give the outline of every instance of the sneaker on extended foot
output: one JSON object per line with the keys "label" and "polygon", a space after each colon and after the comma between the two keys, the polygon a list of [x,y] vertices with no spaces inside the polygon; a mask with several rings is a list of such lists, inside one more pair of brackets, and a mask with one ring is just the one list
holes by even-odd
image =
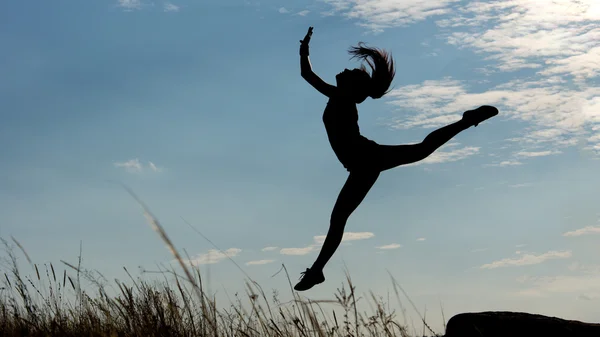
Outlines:
{"label": "sneaker on extended foot", "polygon": [[463,120],[467,121],[471,125],[477,126],[480,123],[498,114],[498,109],[492,106],[484,105],[474,110],[470,110],[463,113]]}
{"label": "sneaker on extended foot", "polygon": [[307,268],[305,272],[301,272],[302,276],[300,282],[297,283],[294,288],[297,291],[304,291],[309,289],[316,285],[324,282],[325,278],[323,272],[320,270],[318,271]]}

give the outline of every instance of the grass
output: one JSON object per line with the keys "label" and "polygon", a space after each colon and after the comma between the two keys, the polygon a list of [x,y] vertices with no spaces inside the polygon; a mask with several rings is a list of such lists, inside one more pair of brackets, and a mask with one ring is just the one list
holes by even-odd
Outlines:
{"label": "grass", "polygon": [[[168,246],[183,270],[183,276],[172,270],[159,271],[164,280],[160,282],[133,278],[127,270],[130,280],[128,284],[117,280],[109,284],[99,272],[87,270],[81,266],[81,253],[77,266],[61,261],[67,267],[58,275],[52,263],[39,266],[33,263],[21,245],[13,238],[14,244],[20,249],[35,272],[35,276],[22,276],[13,247],[7,240],[0,239],[6,248],[7,255],[0,296],[0,330],[3,336],[207,336],[221,337],[230,336],[256,337],[260,336],[297,337],[317,336],[321,337],[398,336],[405,337],[410,336],[406,324],[400,324],[394,311],[371,292],[372,313],[362,313],[357,310],[357,299],[350,275],[346,273],[347,286],[339,288],[331,301],[313,301],[301,298],[293,289],[288,274],[288,283],[294,299],[287,303],[280,303],[277,292],[269,299],[260,286],[249,277],[246,281],[246,298],[241,298],[236,294],[228,309],[217,309],[217,300],[206,293],[199,268],[188,265],[176,249],[158,221],[132,191],[127,190],[143,208],[145,214],[153,228]],[[82,289],[82,277],[94,286],[96,293],[91,294]],[[338,309],[326,313],[322,304],[336,304]],[[395,294],[400,301],[398,289],[404,292],[393,278]],[[422,316],[424,336],[426,327],[433,334]],[[108,295],[108,287],[115,290],[115,295]]]}

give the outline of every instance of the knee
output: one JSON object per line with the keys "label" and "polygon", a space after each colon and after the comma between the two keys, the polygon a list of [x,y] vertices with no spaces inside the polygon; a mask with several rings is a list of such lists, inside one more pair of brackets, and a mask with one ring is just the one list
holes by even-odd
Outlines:
{"label": "knee", "polygon": [[346,223],[349,216],[342,212],[332,212],[330,219],[330,226],[336,228],[344,228]]}

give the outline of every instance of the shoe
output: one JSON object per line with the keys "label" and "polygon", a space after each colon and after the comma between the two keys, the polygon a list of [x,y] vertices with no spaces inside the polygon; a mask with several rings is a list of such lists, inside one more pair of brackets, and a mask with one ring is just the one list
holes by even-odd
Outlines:
{"label": "shoe", "polygon": [[301,272],[302,276],[300,282],[297,283],[294,288],[297,291],[304,291],[310,289],[315,285],[322,283],[326,280],[322,271],[314,271],[308,268],[307,268],[305,272]]}
{"label": "shoe", "polygon": [[498,113],[498,109],[492,106],[485,105],[473,110],[465,111],[463,115],[463,120],[467,121],[471,125],[476,126],[480,123],[488,119],[497,115]]}

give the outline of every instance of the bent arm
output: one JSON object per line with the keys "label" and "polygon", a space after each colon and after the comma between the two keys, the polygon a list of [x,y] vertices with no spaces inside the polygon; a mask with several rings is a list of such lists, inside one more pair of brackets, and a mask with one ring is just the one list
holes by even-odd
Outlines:
{"label": "bent arm", "polygon": [[317,75],[313,72],[311,64],[308,55],[301,55],[301,76],[318,91],[324,95],[328,97],[334,96],[337,88],[334,86],[329,84],[324,81]]}

